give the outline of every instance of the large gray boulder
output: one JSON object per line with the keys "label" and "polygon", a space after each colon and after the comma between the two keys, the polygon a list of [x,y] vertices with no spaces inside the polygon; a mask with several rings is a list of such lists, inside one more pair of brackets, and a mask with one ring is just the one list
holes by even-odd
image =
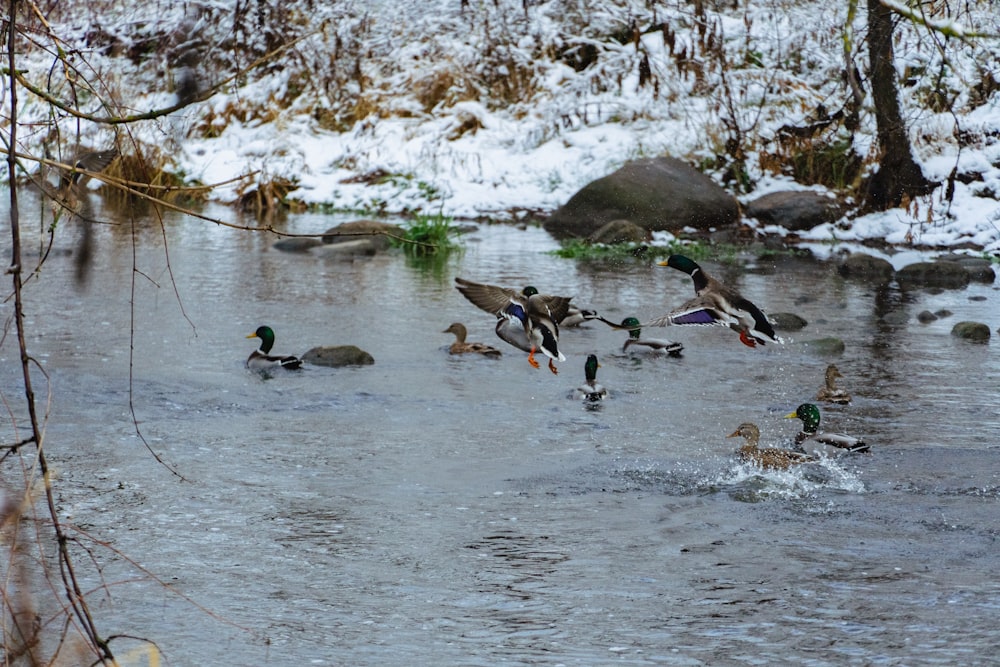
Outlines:
{"label": "large gray boulder", "polygon": [[735,223],[739,217],[739,208],[737,200],[711,179],[681,160],[667,157],[632,160],[613,173],[590,183],[575,194],[544,223],[544,228],[556,238],[586,238],[609,222],[621,219],[628,220],[649,231],[663,231],[678,232],[687,227],[703,230]]}
{"label": "large gray boulder", "polygon": [[969,272],[962,266],[954,262],[943,261],[935,262],[919,262],[905,266],[896,273],[896,278],[902,288],[917,287],[936,287],[957,289],[967,286],[970,280]]}
{"label": "large gray boulder", "polygon": [[765,195],[750,202],[745,211],[745,215],[762,223],[780,225],[791,231],[809,230],[821,224],[834,222],[843,216],[845,210],[842,204],[834,197],[813,191],[781,191]]}

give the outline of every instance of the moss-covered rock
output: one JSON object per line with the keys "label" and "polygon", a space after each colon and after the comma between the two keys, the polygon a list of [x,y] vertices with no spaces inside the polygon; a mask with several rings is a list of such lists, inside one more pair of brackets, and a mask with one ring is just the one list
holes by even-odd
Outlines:
{"label": "moss-covered rock", "polygon": [[593,243],[611,244],[632,243],[643,243],[651,239],[650,232],[628,220],[614,220],[604,225],[591,234],[587,240]]}
{"label": "moss-covered rock", "polygon": [[989,340],[991,336],[990,328],[985,324],[971,321],[963,321],[955,324],[951,331],[951,335],[975,342],[985,342]]}

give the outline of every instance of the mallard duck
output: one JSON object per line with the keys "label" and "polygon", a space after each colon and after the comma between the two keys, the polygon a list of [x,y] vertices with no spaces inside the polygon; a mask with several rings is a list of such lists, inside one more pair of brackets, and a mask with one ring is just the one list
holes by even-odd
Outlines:
{"label": "mallard duck", "polygon": [[467,329],[462,323],[455,322],[441,333],[454,333],[456,340],[449,346],[449,353],[453,355],[472,353],[479,354],[497,359],[502,354],[500,350],[481,342],[466,342],[467,334]]}
{"label": "mallard duck", "polygon": [[691,276],[697,296],[671,312],[643,326],[692,325],[726,325],[740,334],[740,340],[750,348],[768,342],[780,342],[767,318],[756,306],[733,289],[726,286],[706,274],[697,263],[684,256],[674,254],[658,265],[668,266],[684,272]]}
{"label": "mallard duck", "polygon": [[[594,310],[581,308],[571,303],[568,308],[567,314],[559,322],[559,327],[575,327],[587,321],[596,319],[600,319],[599,314]],[[522,294],[526,290],[535,288],[529,286],[522,290]]]}
{"label": "mallard duck", "polygon": [[596,355],[590,354],[587,358],[585,364],[585,383],[576,389],[573,394],[575,398],[592,402],[603,400],[608,396],[608,390],[596,381],[597,370],[600,366]]}
{"label": "mallard duck", "polygon": [[75,260],[76,280],[81,285],[87,282],[93,250],[93,231],[91,225],[94,218],[94,212],[86,194],[86,184],[92,177],[77,170],[92,172],[100,172],[107,168],[118,155],[117,148],[103,151],[82,152],[72,160],[73,170],[60,169],[57,195],[52,202],[54,216],[61,210],[66,210],[82,221],[82,234],[76,250]]}
{"label": "mallard duck", "polygon": [[736,452],[742,461],[756,465],[762,468],[777,469],[787,469],[791,466],[815,460],[814,458],[804,453],[774,448],[758,449],[760,433],[759,429],[754,423],[741,423],[736,430],[726,437],[745,437],[746,443]]}
{"label": "mallard duck", "polygon": [[867,452],[871,449],[863,440],[849,435],[832,433],[826,433],[819,431],[820,419],[820,411],[816,405],[809,403],[805,403],[798,406],[795,412],[787,414],[785,418],[792,419],[796,418],[802,420],[803,424],[802,430],[795,437],[795,443],[800,451],[810,454],[838,454],[846,452]]}
{"label": "mallard duck", "polygon": [[671,356],[680,356],[684,346],[680,343],[664,339],[646,338],[641,337],[641,325],[638,319],[634,317],[627,317],[616,328],[628,329],[629,337],[623,344],[622,352],[627,352],[631,349],[632,353],[644,351],[655,353],[665,353]]}
{"label": "mallard duck", "polygon": [[273,356],[268,354],[272,348],[275,340],[275,334],[269,326],[259,326],[255,332],[246,336],[248,338],[259,338],[261,342],[259,349],[252,352],[248,358],[246,364],[248,368],[256,370],[263,370],[278,367],[289,369],[297,369],[301,367],[302,361],[294,356]]}
{"label": "mallard duck", "polygon": [[118,149],[114,148],[103,151],[92,151],[82,152],[72,160],[73,170],[60,170],[60,182],[59,187],[60,193],[67,193],[72,186],[83,186],[91,177],[81,172],[100,172],[107,168],[119,154]]}
{"label": "mallard duck", "polygon": [[835,383],[836,379],[843,377],[836,365],[830,364],[827,368],[825,374],[825,386],[819,390],[816,396],[816,400],[832,403],[843,404],[851,403],[851,395],[845,390],[837,387]]}
{"label": "mallard duck", "polygon": [[456,276],[456,287],[471,303],[502,320],[518,323],[523,330],[524,338],[514,333],[514,327],[498,322],[496,332],[500,338],[520,349],[526,349],[529,353],[528,361],[535,368],[540,367],[534,356],[535,352],[540,351],[549,358],[549,368],[554,374],[559,373],[553,361],[565,361],[565,356],[559,351],[558,344],[559,329],[556,323],[562,320],[568,312],[570,297],[540,295],[534,287],[526,287],[520,292],[512,289],[469,281]]}

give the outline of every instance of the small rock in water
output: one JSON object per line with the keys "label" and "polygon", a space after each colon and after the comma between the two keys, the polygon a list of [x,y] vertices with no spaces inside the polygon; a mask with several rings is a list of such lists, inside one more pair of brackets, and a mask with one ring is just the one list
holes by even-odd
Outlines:
{"label": "small rock in water", "polygon": [[940,309],[934,312],[937,317],[942,318],[948,317],[952,315],[952,311],[945,309]]}
{"label": "small rock in water", "polygon": [[989,327],[985,324],[977,322],[967,321],[963,321],[955,324],[951,331],[951,335],[975,342],[985,342],[989,340],[991,335]]}
{"label": "small rock in water", "polygon": [[927,323],[938,320],[938,316],[928,310],[924,310],[917,315],[917,320],[923,323]]}
{"label": "small rock in water", "polygon": [[800,330],[809,324],[805,319],[793,313],[783,313],[772,313],[767,317],[776,329],[790,331]]}
{"label": "small rock in water", "polygon": [[970,301],[974,301],[978,302],[987,300],[987,297],[982,295],[974,295],[968,297],[969,302]]}
{"label": "small rock in water", "polygon": [[369,365],[374,364],[374,359],[369,353],[353,345],[338,345],[336,346],[325,346],[315,347],[306,352],[302,357],[303,362],[315,365],[333,367],[338,367],[356,365]]}
{"label": "small rock in water", "polygon": [[900,311],[892,311],[885,314],[882,319],[883,322],[891,326],[902,326],[908,323],[908,316],[906,312]]}
{"label": "small rock in water", "polygon": [[838,270],[841,275],[847,278],[856,278],[884,283],[889,282],[893,276],[894,270],[891,263],[884,259],[861,253],[853,253],[839,265]]}

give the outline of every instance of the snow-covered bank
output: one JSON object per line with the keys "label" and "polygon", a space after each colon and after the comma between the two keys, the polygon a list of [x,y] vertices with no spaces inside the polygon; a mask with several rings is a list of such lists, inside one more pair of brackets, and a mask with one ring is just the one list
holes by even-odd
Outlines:
{"label": "snow-covered bank", "polygon": [[[134,137],[169,153],[173,168],[199,183],[220,183],[255,172],[248,180],[217,188],[211,196],[228,202],[256,184],[283,177],[299,185],[291,196],[305,203],[369,211],[442,213],[456,217],[507,217],[518,211],[552,211],[588,182],[609,173],[631,158],[670,154],[700,165],[719,179],[732,162],[726,143],[741,140],[750,190],[739,195],[744,202],[773,190],[807,187],[773,171],[778,127],[806,122],[821,105],[835,110],[845,99],[841,32],[848,3],[757,2],[737,9],[719,6],[699,18],[690,5],[622,0],[597,9],[576,2],[484,3],[462,10],[458,1],[438,0],[416,8],[389,3],[334,3],[318,14],[277,66],[253,73],[207,100],[178,111],[169,121],[134,126]],[[898,24],[897,65],[902,84],[901,96],[917,158],[928,177],[944,183],[954,169],[960,176],[949,199],[944,186],[902,209],[848,219],[812,229],[805,237],[814,241],[883,239],[895,245],[974,246],[1000,254],[1000,91],[972,100],[976,82],[1000,78],[996,41],[986,38],[940,50],[924,28],[903,20]],[[148,84],[163,64],[145,60],[137,73],[128,59],[89,51],[85,55],[103,76],[121,83],[134,108],[167,107],[173,96]],[[947,18],[985,33],[1000,33],[991,2],[963,4],[962,14]],[[867,107],[851,140],[855,151],[872,162],[874,121]],[[84,44],[95,18],[80,7],[78,20],[55,25],[55,33]],[[121,8],[101,20],[124,40],[135,31],[129,10]],[[160,22],[195,21],[195,32],[223,36],[227,26],[166,11]],[[82,143],[92,145],[112,140],[107,128],[82,124]],[[854,60],[864,70],[864,15],[855,22]],[[38,50],[27,54],[36,77],[51,69],[52,57]],[[45,125],[47,107],[28,103],[26,116]],[[931,111],[928,100],[950,94],[952,110]],[[347,118],[345,108],[363,109],[353,121],[330,123],[329,114]],[[44,137],[40,131],[26,137],[27,149],[36,149]],[[204,82],[222,78],[227,72],[202,72]],[[631,41],[619,38],[630,24],[638,29]],[[214,16],[225,15],[225,3],[213,5]],[[343,75],[352,57],[353,77]],[[75,120],[61,120],[65,134]]]}

